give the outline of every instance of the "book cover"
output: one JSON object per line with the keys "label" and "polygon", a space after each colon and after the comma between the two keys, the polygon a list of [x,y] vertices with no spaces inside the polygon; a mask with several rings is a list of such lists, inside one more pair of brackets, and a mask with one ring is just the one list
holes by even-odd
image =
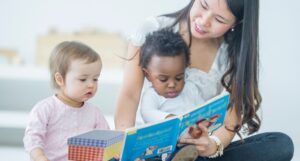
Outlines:
{"label": "book cover", "polygon": [[176,117],[175,118],[171,118],[158,123],[150,124],[144,127],[127,129],[125,133],[124,143],[121,160],[128,160],[135,161],[133,160],[152,158],[156,156],[160,156],[166,153],[170,153],[175,150],[178,135],[180,128],[180,119]]}
{"label": "book cover", "polygon": [[222,126],[225,116],[229,102],[229,92],[222,92],[221,94],[207,101],[203,104],[195,107],[193,110],[189,111],[182,115],[167,119],[161,121],[161,122],[150,124],[140,127],[127,129],[125,132],[124,142],[121,155],[121,161],[132,161],[142,159],[153,158],[157,158],[161,159],[171,154],[175,150],[178,138],[185,133],[190,131],[188,129],[192,126],[196,127],[198,123],[199,124],[203,124],[208,127],[209,133],[211,133],[215,130]]}

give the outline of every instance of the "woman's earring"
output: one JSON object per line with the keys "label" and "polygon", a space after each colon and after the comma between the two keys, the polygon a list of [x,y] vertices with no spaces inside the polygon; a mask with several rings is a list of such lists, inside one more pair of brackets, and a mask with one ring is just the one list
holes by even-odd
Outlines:
{"label": "woman's earring", "polygon": [[231,32],[234,32],[234,28],[231,28]]}

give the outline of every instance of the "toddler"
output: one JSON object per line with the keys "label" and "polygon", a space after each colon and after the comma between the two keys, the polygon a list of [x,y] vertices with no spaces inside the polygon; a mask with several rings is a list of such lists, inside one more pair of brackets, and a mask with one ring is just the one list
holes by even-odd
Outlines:
{"label": "toddler", "polygon": [[[140,57],[140,66],[141,66],[145,76],[150,83],[150,84],[143,92],[140,104],[140,113],[142,118],[145,123],[155,122],[175,115],[183,114],[189,110],[204,102],[196,85],[192,82],[185,78],[185,72],[190,62],[190,54],[189,49],[179,33],[176,33],[169,29],[161,29],[146,36],[145,42],[141,48]],[[195,160],[198,155],[197,149],[193,146],[188,146],[183,148],[182,148],[172,155],[163,159],[166,160],[178,161],[181,160]],[[148,161],[153,161],[159,158],[145,159]]]}
{"label": "toddler", "polygon": [[99,108],[86,102],[96,94],[98,83],[98,79],[100,75],[102,65],[100,57],[93,49],[79,42],[70,41],[66,41],[57,45],[52,52],[50,58],[50,67],[51,79],[55,90],[55,94],[37,103],[33,108],[30,114],[29,121],[25,132],[24,141],[25,150],[29,153],[32,160],[37,161],[63,161],[67,160],[67,139],[72,136],[89,131],[93,129],[109,129],[108,124]]}
{"label": "toddler", "polygon": [[142,118],[145,123],[154,122],[175,115],[180,115],[202,103],[204,103],[200,96],[200,94],[195,84],[188,80],[185,80],[185,70],[188,66],[190,62],[189,49],[185,42],[182,38],[179,33],[175,33],[168,29],[161,29],[163,30],[156,31],[146,37],[146,41],[141,48],[140,64],[147,80],[151,82],[149,87],[144,90],[141,98],[140,113]]}

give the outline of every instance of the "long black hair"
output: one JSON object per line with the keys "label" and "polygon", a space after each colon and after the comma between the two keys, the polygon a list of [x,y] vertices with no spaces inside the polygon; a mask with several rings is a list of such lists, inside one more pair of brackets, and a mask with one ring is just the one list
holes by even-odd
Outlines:
{"label": "long black hair", "polygon": [[[239,131],[241,126],[243,125],[249,135],[259,130],[261,123],[261,121],[257,114],[257,110],[259,109],[262,99],[258,88],[259,62],[258,28],[259,14],[258,12],[259,8],[259,0],[226,0],[228,7],[236,18],[236,22],[233,30],[228,30],[224,36],[224,40],[228,45],[227,52],[228,50],[228,61],[229,67],[223,76],[221,82],[224,87],[231,93],[230,104],[229,108],[231,109],[235,106],[237,115],[241,118],[241,123],[233,128],[226,128],[229,130]],[[162,16],[172,17],[176,19],[170,27],[172,27],[180,22],[187,22],[189,34],[189,46],[191,46],[192,41],[192,37],[190,29],[190,19],[189,14],[195,0],[191,0],[187,6],[176,12],[163,15]]]}

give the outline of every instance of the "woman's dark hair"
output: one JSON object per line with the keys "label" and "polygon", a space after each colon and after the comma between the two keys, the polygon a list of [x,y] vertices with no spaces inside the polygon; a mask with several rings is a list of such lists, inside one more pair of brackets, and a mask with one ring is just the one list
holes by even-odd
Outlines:
{"label": "woman's dark hair", "polygon": [[[228,45],[228,61],[229,67],[223,76],[221,82],[224,87],[231,93],[230,104],[229,109],[235,107],[237,114],[241,119],[241,125],[247,125],[243,127],[247,129],[248,134],[252,134],[260,129],[261,121],[257,114],[257,110],[259,109],[262,99],[258,88],[259,62],[258,28],[259,12],[258,14],[259,6],[259,0],[226,0],[228,7],[236,18],[236,22],[234,27],[234,31],[227,31],[224,36],[224,40]],[[164,15],[161,16],[173,17],[175,20],[171,27],[172,27],[180,22],[188,22],[189,38],[189,48],[192,44],[191,37],[189,12],[195,0],[191,0],[187,6],[176,12]],[[236,126],[234,129],[237,132],[241,129]]]}
{"label": "woman's dark hair", "polygon": [[178,32],[174,32],[170,29],[162,29],[157,31],[156,31],[147,35],[144,43],[141,47],[140,56],[140,66],[143,68],[147,68],[148,65],[154,55],[166,57],[171,57],[183,55],[185,60],[185,67],[189,66],[190,62],[190,54],[189,49],[187,45],[181,36]]}
{"label": "woman's dark hair", "polygon": [[173,13],[172,13],[161,15],[162,16],[170,17],[175,18],[175,19],[174,23],[170,26],[168,27],[171,28],[173,27],[181,21],[183,21],[187,22],[189,35],[189,42],[188,46],[190,49],[192,42],[191,30],[190,23],[190,19],[189,15],[191,7],[192,7],[195,0],[191,0],[191,1],[187,6],[180,10]]}

